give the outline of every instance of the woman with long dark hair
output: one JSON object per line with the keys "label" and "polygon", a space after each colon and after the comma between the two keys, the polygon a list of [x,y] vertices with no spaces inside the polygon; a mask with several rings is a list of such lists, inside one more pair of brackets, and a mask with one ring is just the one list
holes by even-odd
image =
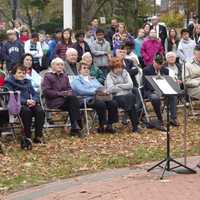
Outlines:
{"label": "woman with long dark hair", "polygon": [[65,29],[64,29],[62,33],[62,38],[61,42],[58,43],[56,47],[55,54],[58,57],[62,58],[63,60],[65,59],[65,55],[67,48],[72,47],[72,30],[69,28]]}
{"label": "woman with long dark hair", "polygon": [[177,32],[175,28],[171,28],[170,30],[169,28],[168,37],[167,39],[166,37],[165,44],[165,53],[172,51],[175,53],[177,52],[178,44],[179,44],[179,40],[177,34]]}
{"label": "woman with long dark hair", "polygon": [[26,78],[30,80],[33,87],[36,92],[39,92],[42,79],[42,78],[39,73],[36,72],[36,70],[34,70],[32,66],[33,64],[33,56],[31,54],[27,53],[22,56],[21,64],[25,67],[26,71]]}

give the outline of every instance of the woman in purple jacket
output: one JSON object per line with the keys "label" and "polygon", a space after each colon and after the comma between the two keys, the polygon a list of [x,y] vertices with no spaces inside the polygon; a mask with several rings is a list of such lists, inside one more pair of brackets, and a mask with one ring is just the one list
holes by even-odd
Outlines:
{"label": "woman in purple jacket", "polygon": [[52,71],[45,74],[45,76],[42,85],[42,89],[44,96],[46,100],[47,107],[51,109],[60,109],[66,111],[68,111],[71,123],[71,135],[76,135],[81,136],[81,130],[80,132],[81,127],[80,108],[80,106],[78,98],[74,95],[73,94],[69,81],[68,77],[64,72],[64,63],[62,59],[60,58],[54,58],[51,63]]}

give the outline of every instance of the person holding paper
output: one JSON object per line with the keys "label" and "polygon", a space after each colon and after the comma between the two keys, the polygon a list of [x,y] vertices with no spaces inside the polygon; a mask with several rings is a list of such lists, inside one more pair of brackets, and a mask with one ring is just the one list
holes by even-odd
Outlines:
{"label": "person holding paper", "polygon": [[[158,54],[155,57],[152,65],[148,66],[143,69],[143,74],[144,94],[144,98],[148,98],[151,102],[153,106],[155,112],[157,116],[159,123],[159,129],[162,131],[166,131],[166,128],[164,127],[163,118],[161,112],[161,102],[160,97],[146,79],[145,76],[156,76],[156,75],[160,76],[165,75],[169,75],[169,70],[165,67],[162,66],[164,60],[162,55]],[[170,121],[171,125],[176,126],[178,125],[176,119],[177,118],[176,113],[176,97],[172,96],[170,97],[169,97],[170,117]]]}

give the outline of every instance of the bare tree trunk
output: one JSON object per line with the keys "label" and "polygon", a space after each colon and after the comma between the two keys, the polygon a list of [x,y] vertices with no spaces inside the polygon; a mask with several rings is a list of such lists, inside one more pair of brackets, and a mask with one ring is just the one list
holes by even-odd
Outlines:
{"label": "bare tree trunk", "polygon": [[75,18],[74,21],[74,29],[77,30],[81,29],[82,25],[82,0],[75,0],[73,1],[74,13],[75,13],[74,18]]}
{"label": "bare tree trunk", "polygon": [[32,24],[33,26],[32,18],[29,11],[29,7],[28,4],[26,4],[25,9],[28,21],[28,24],[31,31],[32,29]]}

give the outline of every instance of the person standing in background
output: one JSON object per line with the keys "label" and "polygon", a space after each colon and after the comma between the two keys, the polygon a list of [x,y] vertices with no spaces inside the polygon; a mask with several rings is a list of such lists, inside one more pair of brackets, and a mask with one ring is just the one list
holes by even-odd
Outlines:
{"label": "person standing in background", "polygon": [[59,42],[61,42],[62,38],[62,30],[60,29],[56,29],[55,34],[53,34],[52,39],[50,39],[48,43],[49,47],[49,53],[50,51],[49,59],[49,63],[51,62],[55,55],[55,53],[56,47]]}
{"label": "person standing in background", "polygon": [[91,49],[91,51],[94,57],[94,64],[98,67],[103,71],[105,78],[109,71],[109,60],[111,57],[111,50],[109,42],[105,40],[105,37],[104,30],[100,29],[97,29],[96,34],[96,40],[95,40]]}
{"label": "person standing in background", "polygon": [[16,32],[13,30],[8,30],[7,33],[8,40],[3,46],[3,50],[2,48],[3,54],[3,58],[6,62],[6,68],[8,72],[10,72],[14,66],[18,63],[20,63],[22,55],[24,54],[24,49],[23,45],[17,38]]}
{"label": "person standing in background", "polygon": [[108,30],[106,34],[105,39],[110,43],[111,49],[112,51],[113,49],[113,42],[112,38],[113,40],[113,35],[117,32],[118,28],[118,23],[117,18],[116,20],[115,18],[111,20],[111,26]]}
{"label": "person standing in background", "polygon": [[193,38],[196,43],[196,44],[200,44],[200,24],[196,24],[196,25],[193,32]]}
{"label": "person standing in background", "polygon": [[43,52],[40,41],[39,42],[39,37],[38,33],[32,33],[31,38],[31,39],[25,42],[24,49],[25,53],[30,53],[33,57],[33,68],[39,73],[42,69],[42,62]]}
{"label": "person standing in background", "polygon": [[157,16],[153,16],[151,20],[152,24],[151,29],[154,29],[156,31],[157,37],[158,39],[159,37],[164,48],[165,39],[167,38],[167,31],[166,27],[160,24],[159,23],[159,17]]}
{"label": "person standing in background", "polygon": [[75,35],[76,41],[73,45],[72,47],[76,49],[78,53],[78,62],[81,61],[82,57],[82,55],[86,52],[91,52],[90,48],[86,41],[84,41],[85,35],[86,34],[82,31],[78,31]]}
{"label": "person standing in background", "polygon": [[68,28],[66,29],[64,29],[62,33],[62,38],[61,42],[58,43],[56,47],[55,53],[55,57],[59,57],[64,60],[65,59],[65,55],[66,51],[70,46],[71,48],[73,44],[72,41],[72,30]]}
{"label": "person standing in background", "polygon": [[149,23],[145,23],[143,26],[144,32],[144,36],[146,39],[149,35],[151,29],[151,25]]}
{"label": "person standing in background", "polygon": [[156,31],[153,28],[150,32],[148,39],[145,40],[142,45],[141,52],[142,57],[144,61],[145,66],[148,65],[149,65],[153,64],[153,60],[155,56],[157,53],[162,54],[164,53],[164,50],[161,42],[157,37]]}
{"label": "person standing in background", "polygon": [[96,18],[94,18],[91,22],[91,30],[93,38],[96,39],[96,32],[98,28],[99,24],[99,20]]}
{"label": "person standing in background", "polygon": [[198,16],[194,15],[193,15],[192,19],[192,23],[189,24],[187,28],[189,32],[189,36],[191,39],[195,39],[193,38],[194,30],[195,28],[198,23]]}
{"label": "person standing in background", "polygon": [[193,57],[193,51],[196,45],[195,41],[190,38],[189,35],[189,30],[185,29],[182,29],[181,32],[181,39],[178,46],[177,54],[179,58],[180,63],[186,62],[188,61],[192,61]]}
{"label": "person standing in background", "polygon": [[141,48],[144,41],[145,34],[144,29],[139,29],[138,32],[137,38],[135,40],[135,46],[134,51],[137,56],[142,67],[144,67],[144,64],[141,53]]}
{"label": "person standing in background", "polygon": [[167,39],[166,37],[165,44],[165,53],[172,51],[175,53],[177,52],[179,41],[176,29],[172,28],[170,30],[169,28],[168,37]]}

